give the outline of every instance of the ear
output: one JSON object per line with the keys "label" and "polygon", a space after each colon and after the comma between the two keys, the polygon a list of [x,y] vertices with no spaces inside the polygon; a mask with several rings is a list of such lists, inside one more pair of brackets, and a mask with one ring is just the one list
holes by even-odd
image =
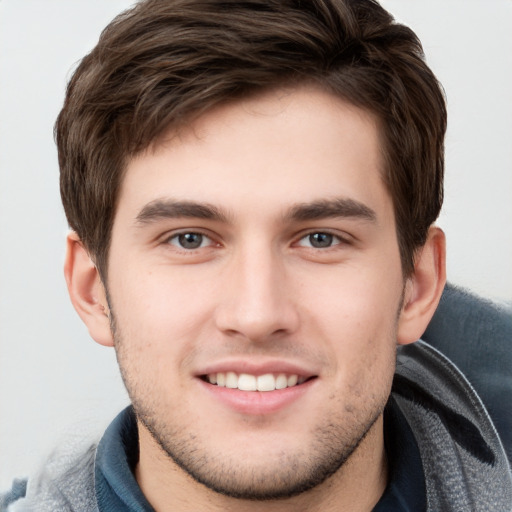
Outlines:
{"label": "ear", "polygon": [[75,309],[87,327],[92,338],[98,343],[105,346],[113,346],[113,338],[110,327],[109,310],[105,290],[98,271],[78,236],[74,231],[67,236],[67,248],[64,269],[65,277],[71,301]]}
{"label": "ear", "polygon": [[415,255],[414,270],[412,274],[407,280],[404,293],[404,300],[398,324],[398,344],[407,344],[418,340],[425,330],[437,307],[446,281],[446,254],[445,235],[439,227],[431,226],[429,231],[426,243]]}

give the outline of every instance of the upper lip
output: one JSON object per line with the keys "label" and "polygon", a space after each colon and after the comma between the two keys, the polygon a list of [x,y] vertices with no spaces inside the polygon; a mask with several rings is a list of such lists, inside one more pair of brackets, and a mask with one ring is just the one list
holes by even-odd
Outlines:
{"label": "upper lip", "polygon": [[200,369],[195,375],[202,376],[217,373],[233,372],[237,374],[247,374],[257,376],[267,374],[278,374],[297,375],[301,377],[309,378],[317,375],[317,372],[303,364],[282,360],[272,360],[260,361],[244,359],[233,359],[229,360],[224,360],[209,364]]}

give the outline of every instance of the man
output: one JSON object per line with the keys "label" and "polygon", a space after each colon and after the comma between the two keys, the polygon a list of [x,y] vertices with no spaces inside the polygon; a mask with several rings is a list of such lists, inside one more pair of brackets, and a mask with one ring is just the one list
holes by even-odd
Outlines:
{"label": "man", "polygon": [[424,343],[411,344],[422,335],[437,306],[445,283],[444,235],[434,224],[442,203],[443,149],[446,115],[441,88],[423,60],[419,40],[374,2],[333,0],[237,2],[152,0],[140,3],[113,21],[73,75],[56,128],[63,202],[72,231],[68,238],[65,272],[71,300],[96,342],[114,347],[132,406],[115,419],[98,444],[61,463],[60,471],[29,481],[26,497],[15,504],[21,510],[319,510],[509,510],[512,492],[508,462],[494,427],[474,391],[450,362]]}

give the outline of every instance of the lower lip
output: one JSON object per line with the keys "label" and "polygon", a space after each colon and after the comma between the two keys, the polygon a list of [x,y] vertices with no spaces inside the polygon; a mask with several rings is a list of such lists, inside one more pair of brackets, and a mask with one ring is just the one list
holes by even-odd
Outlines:
{"label": "lower lip", "polygon": [[312,379],[307,381],[302,384],[279,390],[265,392],[253,391],[242,391],[238,389],[233,389],[210,384],[200,379],[198,379],[201,384],[207,392],[216,399],[236,412],[247,415],[257,415],[272,414],[290,405],[298,400],[311,389],[316,379]]}

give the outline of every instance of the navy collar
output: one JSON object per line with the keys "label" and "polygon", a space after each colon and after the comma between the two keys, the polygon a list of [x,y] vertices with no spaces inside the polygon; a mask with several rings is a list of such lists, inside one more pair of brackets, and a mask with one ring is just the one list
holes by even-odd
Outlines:
{"label": "navy collar", "polygon": [[[99,512],[154,512],[138,485],[134,476],[134,471],[139,455],[137,423],[132,408],[128,407],[117,416],[107,429],[98,446],[95,465],[95,489]],[[391,396],[384,414],[385,443],[389,467],[390,481],[385,492],[372,512],[420,512],[426,509],[426,500],[425,483],[419,450],[410,427],[395,401]]]}
{"label": "navy collar", "polygon": [[372,512],[422,512],[426,510],[426,495],[425,480],[420,452],[412,431],[398,405],[391,395],[384,414],[384,437],[389,469],[389,483],[383,495]]}
{"label": "navy collar", "polygon": [[128,407],[119,414],[110,425],[104,434],[98,446],[95,464],[95,491],[99,512],[154,512],[137,483],[134,474],[135,467],[138,461],[139,453],[138,433],[135,415],[132,408]]}

